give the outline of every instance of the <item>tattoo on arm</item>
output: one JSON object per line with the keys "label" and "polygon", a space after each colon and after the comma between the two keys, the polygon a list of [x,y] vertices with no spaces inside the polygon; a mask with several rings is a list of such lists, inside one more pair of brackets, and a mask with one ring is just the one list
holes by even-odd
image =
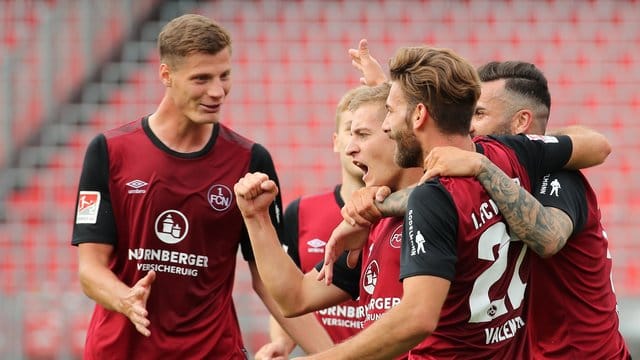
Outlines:
{"label": "tattoo on arm", "polygon": [[573,230],[573,224],[569,216],[559,209],[545,208],[529,193],[511,179],[487,158],[482,158],[483,168],[477,177],[487,191],[502,213],[510,228],[510,232],[526,243],[536,253],[544,257],[552,255],[562,249]]}
{"label": "tattoo on arm", "polygon": [[409,196],[413,190],[414,187],[409,187],[395,192],[391,194],[382,202],[376,202],[377,207],[383,215],[385,217],[395,217],[404,216],[407,206]]}

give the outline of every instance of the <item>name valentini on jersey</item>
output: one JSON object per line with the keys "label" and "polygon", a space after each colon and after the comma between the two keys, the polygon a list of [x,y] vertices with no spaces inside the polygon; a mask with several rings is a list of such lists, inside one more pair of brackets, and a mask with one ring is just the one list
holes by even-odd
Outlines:
{"label": "name valentini on jersey", "polygon": [[511,338],[516,335],[518,330],[522,328],[525,324],[519,315],[514,318],[509,320],[504,324],[498,327],[490,328],[485,328],[486,344],[491,344],[500,342]]}

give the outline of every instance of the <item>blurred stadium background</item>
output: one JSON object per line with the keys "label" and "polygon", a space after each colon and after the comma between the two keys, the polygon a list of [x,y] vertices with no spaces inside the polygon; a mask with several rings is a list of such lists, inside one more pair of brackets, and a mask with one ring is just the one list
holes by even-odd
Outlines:
{"label": "blurred stadium background", "polygon": [[[163,94],[157,75],[156,34],[166,21],[185,12],[197,12],[217,20],[231,31],[234,41],[234,86],[222,121],[270,148],[279,172],[285,204],[300,195],[327,189],[339,180],[338,162],[330,148],[336,101],[350,87],[358,84],[359,75],[351,66],[346,50],[357,45],[359,38],[368,37],[374,55],[384,63],[399,46],[423,43],[452,48],[478,66],[489,60],[521,59],[537,64],[549,78],[553,102],[551,121],[553,127],[574,124],[588,125],[606,134],[615,148],[606,164],[586,172],[598,194],[614,260],[614,282],[620,305],[621,328],[635,356],[640,356],[640,213],[640,121],[640,5],[640,1],[562,1],[447,1],[443,0],[297,1],[31,0],[0,0],[0,359],[80,359],[92,302],[81,293],[76,276],[76,250],[69,245],[78,177],[86,144],[98,132],[152,112]],[[239,262],[235,298],[248,348],[252,353],[267,340],[265,312],[252,291],[244,261]]]}

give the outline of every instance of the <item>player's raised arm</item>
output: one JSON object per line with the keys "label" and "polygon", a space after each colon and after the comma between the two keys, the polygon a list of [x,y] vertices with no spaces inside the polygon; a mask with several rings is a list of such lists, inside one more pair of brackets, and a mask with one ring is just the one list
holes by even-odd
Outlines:
{"label": "player's raised arm", "polygon": [[317,273],[315,269],[304,275],[287,254],[281,248],[279,240],[268,213],[268,208],[278,190],[273,181],[269,180],[265,174],[259,173],[248,174],[239,181],[234,188],[239,206],[245,221],[254,253],[258,270],[265,287],[277,303],[285,317],[296,316],[337,304],[348,299],[350,295],[336,287],[327,287],[316,281]]}
{"label": "player's raised arm", "polygon": [[349,49],[348,52],[352,60],[352,65],[363,74],[359,82],[364,85],[373,86],[379,85],[387,81],[387,79],[379,62],[370,54],[367,39],[361,39],[358,46],[358,49]]}

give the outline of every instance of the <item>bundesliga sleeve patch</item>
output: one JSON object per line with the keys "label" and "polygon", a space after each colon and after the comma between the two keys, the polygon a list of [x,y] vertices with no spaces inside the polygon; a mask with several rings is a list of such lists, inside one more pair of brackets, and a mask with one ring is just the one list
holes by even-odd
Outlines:
{"label": "bundesliga sleeve patch", "polygon": [[542,141],[546,143],[558,143],[558,141],[557,137],[553,136],[542,135],[528,134],[529,135],[525,135],[531,140],[538,141]]}
{"label": "bundesliga sleeve patch", "polygon": [[76,219],[76,224],[95,224],[97,220],[98,210],[100,204],[101,196],[100,192],[96,191],[80,191],[78,199]]}

